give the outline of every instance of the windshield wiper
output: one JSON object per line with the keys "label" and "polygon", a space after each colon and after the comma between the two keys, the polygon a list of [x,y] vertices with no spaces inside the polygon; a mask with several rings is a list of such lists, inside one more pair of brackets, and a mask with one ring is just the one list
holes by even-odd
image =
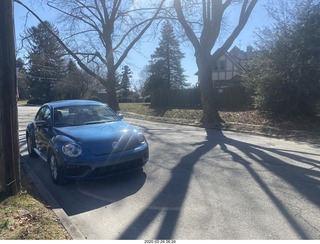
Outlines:
{"label": "windshield wiper", "polygon": [[91,121],[83,123],[83,124],[87,124],[85,125],[90,124],[96,124],[101,123],[112,122],[116,120],[100,120],[98,121]]}

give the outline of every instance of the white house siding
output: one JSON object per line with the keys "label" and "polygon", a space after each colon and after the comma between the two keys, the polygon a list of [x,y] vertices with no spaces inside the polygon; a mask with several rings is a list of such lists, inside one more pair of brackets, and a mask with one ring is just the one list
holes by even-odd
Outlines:
{"label": "white house siding", "polygon": [[218,65],[218,70],[213,70],[212,75],[212,80],[214,81],[229,80],[233,78],[235,76],[240,74],[240,72],[239,68],[234,65],[224,54],[219,60],[218,62],[223,61],[225,61],[226,62],[224,71],[219,69],[220,68]]}

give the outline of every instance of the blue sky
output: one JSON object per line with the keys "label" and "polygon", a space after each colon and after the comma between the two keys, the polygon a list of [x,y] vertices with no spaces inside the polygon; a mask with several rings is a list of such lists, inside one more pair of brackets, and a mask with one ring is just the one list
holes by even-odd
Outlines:
{"label": "blue sky", "polygon": [[[235,41],[232,46],[237,45],[240,49],[245,50],[248,45],[254,45],[255,31],[259,28],[268,25],[270,21],[264,8],[264,5],[267,4],[268,0],[259,0],[255,8],[246,25],[239,36]],[[140,78],[139,74],[145,65],[147,65],[150,59],[150,55],[154,52],[156,47],[158,46],[159,38],[150,42],[142,44],[138,51],[132,51],[122,65],[129,65],[129,66],[133,72],[133,83],[137,82]],[[194,85],[197,81],[197,77],[194,75],[197,71],[194,55],[194,51],[191,45],[185,44],[181,44],[181,50],[185,53],[185,57],[182,61],[182,65],[185,70],[185,75],[187,75],[188,83]],[[26,12],[24,8],[18,4],[14,3],[14,10],[16,34],[16,45],[18,49],[21,45],[19,36],[24,30]],[[39,7],[34,8],[41,18],[48,20],[53,20],[53,10],[43,9]],[[29,13],[27,21],[27,27],[38,25],[39,22]],[[234,23],[238,14],[231,12],[229,15],[231,23]],[[23,56],[21,50],[17,55]]]}

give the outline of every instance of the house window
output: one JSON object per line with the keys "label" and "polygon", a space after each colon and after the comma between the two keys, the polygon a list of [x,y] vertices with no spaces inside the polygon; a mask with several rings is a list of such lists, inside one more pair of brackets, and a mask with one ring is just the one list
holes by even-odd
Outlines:
{"label": "house window", "polygon": [[226,60],[219,60],[219,70],[221,71],[225,71],[226,69]]}
{"label": "house window", "polygon": [[213,69],[214,71],[218,71],[218,62],[214,62]]}
{"label": "house window", "polygon": [[226,60],[219,60],[219,61],[214,63],[213,68],[214,71],[225,71],[226,69]]}

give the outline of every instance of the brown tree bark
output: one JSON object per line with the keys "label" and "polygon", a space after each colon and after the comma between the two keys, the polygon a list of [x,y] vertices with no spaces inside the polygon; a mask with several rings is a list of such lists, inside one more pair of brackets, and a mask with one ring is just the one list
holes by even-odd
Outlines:
{"label": "brown tree bark", "polygon": [[[196,5],[192,2],[184,1],[182,6],[182,0],[174,0],[174,7],[176,11],[177,17],[189,40],[194,47],[196,60],[198,69],[199,81],[203,112],[201,122],[205,124],[212,124],[215,126],[221,126],[222,119],[219,114],[217,106],[217,95],[213,89],[212,72],[212,68],[214,64],[230,47],[245,25],[252,11],[258,0],[247,0],[239,1],[239,6],[241,6],[241,10],[239,16],[239,22],[224,43],[212,53],[212,50],[216,43],[219,37],[221,29],[224,13],[228,7],[232,5],[234,1],[230,0],[223,1],[221,0],[209,0],[195,1],[199,4]],[[202,12],[202,19],[192,19],[194,16],[186,16],[184,11],[188,8],[194,8],[194,6],[200,6],[198,12]],[[191,23],[199,23],[201,20],[202,29],[194,30]]]}
{"label": "brown tree bark", "polygon": [[12,0],[2,0],[0,3],[0,81],[0,192],[3,191],[10,195],[17,194],[20,190],[20,165],[19,142],[18,124],[17,105],[17,85],[16,80],[15,57],[14,27],[13,16],[13,4]]}
{"label": "brown tree bark", "polygon": [[212,67],[209,65],[202,65],[201,68],[198,73],[199,81],[199,85],[201,97],[202,106],[203,114],[201,119],[201,123],[206,124],[210,124],[216,127],[220,127],[223,121],[218,111],[217,102],[217,95],[215,89],[213,88],[212,75]]}

